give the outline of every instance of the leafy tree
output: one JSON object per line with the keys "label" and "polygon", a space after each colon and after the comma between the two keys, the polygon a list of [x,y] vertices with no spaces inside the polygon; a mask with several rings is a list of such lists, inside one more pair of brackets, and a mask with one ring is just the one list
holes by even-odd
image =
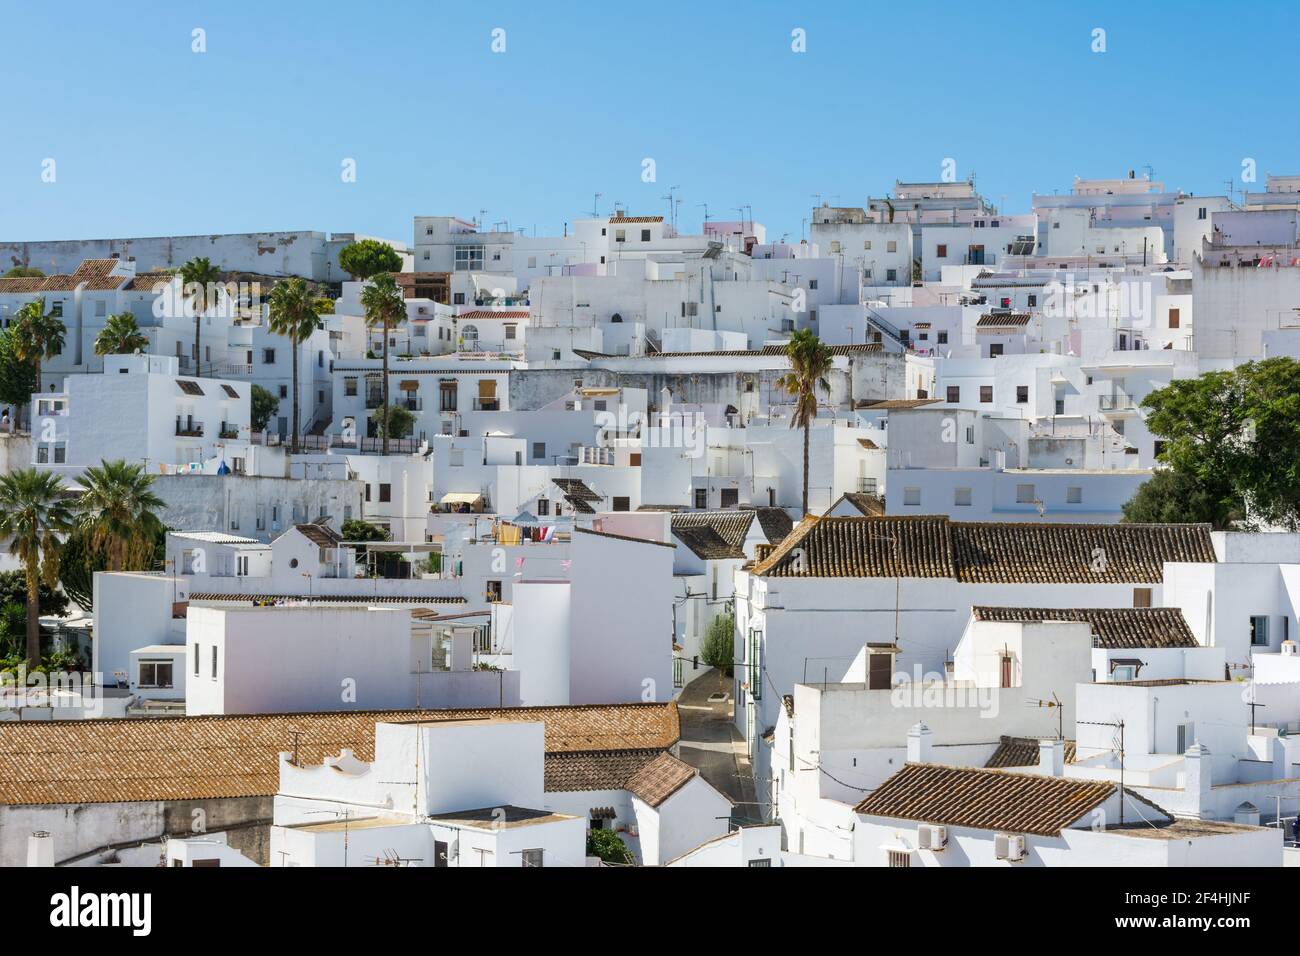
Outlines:
{"label": "leafy tree", "polygon": [[[27,586],[24,570],[0,571],[0,607],[16,604],[25,608],[27,597]],[[60,616],[66,613],[69,605],[69,598],[55,587],[41,581],[38,586],[40,605],[43,613]]]}
{"label": "leafy tree", "polygon": [[402,260],[398,253],[387,243],[371,239],[364,239],[352,243],[341,250],[339,254],[340,267],[358,281],[365,281],[383,273],[395,273],[402,269]]}
{"label": "leafy tree", "polygon": [[728,678],[732,677],[735,657],[734,633],[735,627],[734,611],[729,610],[720,614],[710,623],[701,647],[700,659],[706,664],[718,670],[720,688],[724,677]]}
{"label": "leafy tree", "polygon": [[[415,423],[415,414],[405,406],[398,404],[390,407],[386,406],[376,410],[370,421],[371,430],[376,435],[384,439],[393,438],[401,439],[409,436],[413,431]],[[388,451],[385,446],[384,453]]]}
{"label": "leafy tree", "polygon": [[299,344],[319,328],[320,322],[317,310],[318,299],[312,293],[303,279],[296,277],[276,283],[269,297],[268,324],[271,331],[289,337],[291,345],[292,389],[293,402],[292,413],[291,454],[297,454],[299,450],[300,421],[299,364]]}
{"label": "leafy tree", "polygon": [[192,300],[195,313],[195,333],[194,360],[197,373],[202,354],[201,347],[201,336],[202,316],[214,303],[213,288],[220,279],[221,271],[205,257],[197,257],[186,262],[180,269],[179,273],[184,288],[193,288]]}
{"label": "leafy tree", "polygon": [[587,856],[595,856],[608,863],[619,864],[630,864],[634,862],[632,854],[615,831],[601,828],[599,829],[590,829],[587,834],[586,849]]}
{"label": "leafy tree", "polygon": [[1247,363],[1230,370],[1208,372],[1194,379],[1176,380],[1143,399],[1148,429],[1166,442],[1159,459],[1180,475],[1195,482],[1192,486],[1219,503],[1214,510],[1217,514],[1236,512],[1244,502],[1247,522],[1277,524],[1291,530],[1300,529],[1300,363],[1285,357]]}
{"label": "leafy tree", "polygon": [[[93,545],[88,534],[79,527],[68,534],[60,550],[59,569],[59,582],[63,592],[59,597],[65,596],[87,611],[93,611],[93,579],[96,572],[109,570],[108,560],[104,550]],[[164,567],[167,529],[160,524],[155,529],[148,558],[143,567],[148,570]],[[42,590],[42,607],[47,608],[47,598]],[[48,613],[62,613],[56,610]]]}
{"label": "leafy tree", "polygon": [[264,387],[254,384],[251,389],[250,408],[250,423],[253,431],[265,432],[272,417],[277,412],[280,399]]}
{"label": "leafy tree", "polygon": [[40,268],[16,266],[7,271],[2,278],[41,278],[45,277],[45,273]]}
{"label": "leafy tree", "polygon": [[378,526],[360,519],[348,519],[341,525],[341,534],[344,540],[350,542],[379,542],[389,540],[388,532]]}
{"label": "leafy tree", "polygon": [[163,525],[155,512],[167,504],[151,491],[154,477],[145,473],[143,465],[118,459],[87,468],[78,482],[85,490],[77,503],[78,525],[88,536],[92,547],[105,553],[110,571],[145,570],[151,558],[158,530]]}
{"label": "leafy tree", "polygon": [[795,406],[790,423],[790,427],[803,427],[803,469],[802,514],[808,514],[809,492],[809,445],[811,424],[817,415],[817,388],[829,393],[830,387],[826,377],[833,364],[833,352],[810,330],[805,329],[794,332],[787,345],[787,353],[791,366],[791,371],[780,376],[777,386],[794,397]]}
{"label": "leafy tree", "polygon": [[[406,318],[406,310],[404,298],[391,273],[385,272],[374,276],[362,291],[360,299],[367,325],[372,328],[381,327],[383,334],[382,367],[382,386],[383,404],[381,419],[386,424],[389,411],[389,334],[391,329]],[[381,454],[388,455],[389,428],[382,424],[379,429],[382,440]]]}
{"label": "leafy tree", "polygon": [[50,359],[61,353],[65,340],[66,326],[52,311],[46,314],[44,297],[40,297],[25,304],[17,313],[12,327],[14,351],[19,360],[32,366],[35,374],[35,392],[41,392],[41,362]]}
{"label": "leafy tree", "polygon": [[1245,518],[1244,504],[1228,482],[1222,480],[1210,486],[1192,475],[1168,469],[1160,469],[1139,487],[1133,498],[1122,506],[1124,523],[1209,523],[1216,530],[1225,530]]}
{"label": "leafy tree", "polygon": [[32,365],[20,359],[16,345],[16,335],[13,327],[0,331],[0,403],[14,406],[15,410],[30,403],[32,395],[37,389],[37,374]]}
{"label": "leafy tree", "polygon": [[95,355],[107,355],[128,354],[148,349],[149,339],[139,328],[135,316],[128,311],[109,316],[94,342]]}
{"label": "leafy tree", "polygon": [[59,535],[67,533],[74,525],[73,513],[56,474],[29,469],[18,469],[0,477],[0,536],[12,536],[10,550],[23,563],[27,588],[26,654],[29,666],[36,667],[41,663],[39,627],[40,606],[39,587],[42,581],[52,588],[58,579]]}

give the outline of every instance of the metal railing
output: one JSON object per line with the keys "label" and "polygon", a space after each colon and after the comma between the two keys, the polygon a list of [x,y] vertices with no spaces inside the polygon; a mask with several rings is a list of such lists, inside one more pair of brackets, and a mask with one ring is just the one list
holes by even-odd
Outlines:
{"label": "metal railing", "polygon": [[204,424],[200,421],[196,421],[191,418],[183,418],[178,416],[176,420],[176,426],[175,433],[177,436],[190,437],[202,437],[204,434]]}

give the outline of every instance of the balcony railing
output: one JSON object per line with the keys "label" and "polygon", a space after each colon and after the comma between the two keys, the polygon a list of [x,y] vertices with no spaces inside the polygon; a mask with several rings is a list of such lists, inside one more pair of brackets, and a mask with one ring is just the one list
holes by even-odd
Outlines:
{"label": "balcony railing", "polygon": [[366,400],[365,405],[367,409],[375,409],[383,406],[383,396],[382,392],[371,392],[366,394]]}
{"label": "balcony railing", "polygon": [[176,436],[191,437],[202,437],[204,434],[204,424],[200,421],[196,421],[191,418],[180,418],[178,417],[176,421],[176,428],[175,432]]}
{"label": "balcony railing", "polygon": [[223,440],[233,440],[237,439],[239,435],[239,431],[237,427],[228,425],[223,423],[219,431],[219,437]]}
{"label": "balcony railing", "polygon": [[1135,403],[1131,396],[1120,394],[1114,395],[1103,395],[1099,396],[1099,409],[1102,411],[1109,411],[1130,410],[1135,408]]}
{"label": "balcony railing", "polygon": [[474,411],[500,411],[500,400],[497,398],[475,398],[473,404]]}

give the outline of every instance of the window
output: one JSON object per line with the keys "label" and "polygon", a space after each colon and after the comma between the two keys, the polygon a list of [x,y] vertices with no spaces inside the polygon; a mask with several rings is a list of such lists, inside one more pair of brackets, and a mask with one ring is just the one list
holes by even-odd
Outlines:
{"label": "window", "polygon": [[948,331],[939,331],[937,334],[937,340],[938,344],[948,344]]}
{"label": "window", "polygon": [[694,507],[697,509],[707,509],[707,503],[708,492],[706,488],[697,488],[694,492]]}
{"label": "window", "polygon": [[486,599],[489,603],[502,601],[502,582],[499,580],[490,580],[486,582],[486,591],[485,593]]}
{"label": "window", "polygon": [[864,240],[863,246],[864,250],[871,250],[872,246],[871,240]]}
{"label": "window", "polygon": [[960,402],[960,386],[948,386],[946,390],[947,398],[947,402],[955,404]]}
{"label": "window", "polygon": [[218,648],[215,644],[212,648],[211,659],[211,678],[215,680],[217,678],[218,660]]}
{"label": "window", "polygon": [[1168,315],[1168,327],[1171,329],[1175,329],[1180,328],[1180,310],[1177,308],[1170,308]]}
{"label": "window", "polygon": [[200,645],[196,643],[193,646],[193,673],[195,677],[198,677],[200,673]]}
{"label": "window", "polygon": [[620,512],[625,512],[630,511],[630,499],[626,496],[614,496],[612,500],[613,506],[613,511]]}
{"label": "window", "polygon": [[1016,402],[1022,404],[1028,403],[1029,399],[1029,390],[1028,386],[1016,386]]}
{"label": "window", "polygon": [[1252,646],[1269,646],[1269,618],[1265,615],[1255,615],[1250,617],[1250,634]]}
{"label": "window", "polygon": [[461,292],[457,292],[453,294],[453,305],[465,305],[465,293]]}
{"label": "window", "polygon": [[906,850],[891,850],[888,850],[888,866],[892,868],[896,867],[905,868],[910,868],[911,853]]}
{"label": "window", "polygon": [[279,385],[279,398],[283,399],[288,398],[288,385]]}
{"label": "window", "polygon": [[980,403],[992,403],[993,399],[993,387],[990,385],[980,386]]}
{"label": "window", "polygon": [[536,504],[537,516],[549,516],[549,502],[547,498],[538,497]]}
{"label": "window", "polygon": [[344,388],[345,396],[354,397],[358,395],[358,381],[357,377],[345,377],[344,382]]}
{"label": "window", "polygon": [[139,664],[138,687],[144,688],[169,689],[173,687],[173,662],[169,660],[141,660]]}
{"label": "window", "polygon": [[470,271],[484,269],[484,254],[482,246],[455,246],[454,251],[454,271]]}
{"label": "window", "polygon": [[514,340],[517,336],[517,324],[509,323],[504,326],[505,335],[504,336],[506,340]]}
{"label": "window", "polygon": [[457,385],[455,381],[439,382],[439,403],[440,411],[447,412],[452,412],[457,410]]}
{"label": "window", "polygon": [[809,286],[810,290],[814,290],[818,289],[818,279],[810,279]]}
{"label": "window", "polygon": [[889,282],[897,281],[897,269],[892,268],[887,270],[886,280]]}
{"label": "window", "polygon": [[1026,503],[1032,504],[1036,501],[1035,484],[1017,484],[1016,489],[1016,499],[1017,503],[1025,504]]}
{"label": "window", "polygon": [[651,229],[641,229],[641,242],[651,242]]}
{"label": "window", "polygon": [[63,302],[60,300],[52,303],[51,308],[51,316],[60,318],[63,317]]}
{"label": "window", "polygon": [[1066,498],[1067,504],[1082,504],[1082,488],[1079,486],[1069,486],[1067,489]]}
{"label": "window", "polygon": [[275,364],[276,360],[274,348],[263,348],[263,364]]}
{"label": "window", "polygon": [[1148,608],[1152,607],[1152,588],[1146,587],[1133,588],[1133,608]]}
{"label": "window", "polygon": [[956,488],[954,491],[954,505],[967,507],[971,505],[972,501],[972,490],[969,488]]}
{"label": "window", "polygon": [[975,442],[975,430],[973,426],[967,426],[965,432],[965,438],[966,444],[971,444],[972,446]]}
{"label": "window", "polygon": [[1037,294],[1029,294],[1027,297],[1027,306],[1031,308],[1037,305]]}
{"label": "window", "polygon": [[546,444],[543,442],[533,442],[532,447],[532,458],[535,460],[545,460],[546,456]]}
{"label": "window", "polygon": [[386,503],[391,501],[391,483],[379,483],[379,503]]}
{"label": "window", "polygon": [[738,507],[738,498],[739,494],[738,489],[732,488],[724,488],[720,490],[720,507],[724,509],[734,508]]}
{"label": "window", "polygon": [[839,241],[832,241],[830,244],[830,252],[835,255],[841,251],[841,245]]}
{"label": "window", "polygon": [[905,506],[919,506],[921,503],[921,489],[918,487],[904,487],[904,500],[903,502]]}
{"label": "window", "polygon": [[762,688],[763,680],[761,655],[762,649],[762,630],[750,630],[749,677],[749,692],[752,699],[756,701],[762,700]]}
{"label": "window", "polygon": [[1177,752],[1181,754],[1185,752],[1195,741],[1194,722],[1185,722],[1177,725]]}
{"label": "window", "polygon": [[522,867],[543,867],[544,849],[527,849],[522,851]]}
{"label": "window", "polygon": [[1197,218],[1199,220],[1205,220],[1207,217],[1207,207],[1198,207]]}
{"label": "window", "polygon": [[755,859],[747,861],[747,867],[772,867],[772,862],[770,858],[762,858],[760,859]]}
{"label": "window", "polygon": [[947,258],[948,253],[946,244],[938,244],[936,248],[936,256],[939,258]]}
{"label": "window", "polygon": [[892,253],[897,252],[897,240],[889,240],[887,243],[887,252]]}

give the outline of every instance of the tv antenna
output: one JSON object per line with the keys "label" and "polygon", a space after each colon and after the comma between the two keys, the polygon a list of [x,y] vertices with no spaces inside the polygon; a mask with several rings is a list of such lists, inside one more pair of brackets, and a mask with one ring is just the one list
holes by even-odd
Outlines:
{"label": "tv antenna", "polygon": [[1047,700],[1032,698],[1026,699],[1026,704],[1030,706],[1036,706],[1040,708],[1052,708],[1057,710],[1057,720],[1058,726],[1057,739],[1064,741],[1063,728],[1063,715],[1064,717],[1063,705],[1057,694],[1053,691],[1051,700]]}

